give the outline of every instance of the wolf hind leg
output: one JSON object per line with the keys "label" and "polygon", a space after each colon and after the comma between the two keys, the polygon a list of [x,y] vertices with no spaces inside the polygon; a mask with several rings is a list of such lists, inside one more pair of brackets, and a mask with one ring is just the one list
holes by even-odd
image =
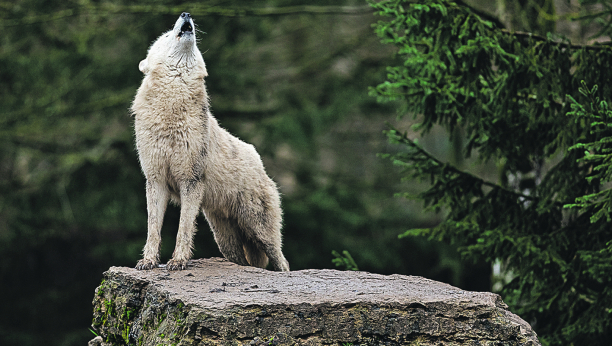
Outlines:
{"label": "wolf hind leg", "polygon": [[244,243],[244,238],[235,219],[228,218],[223,216],[218,213],[204,210],[205,217],[208,221],[214,236],[216,242],[223,256],[230,261],[243,266],[247,266],[250,264],[245,255]]}
{"label": "wolf hind leg", "polygon": [[254,261],[268,257],[266,263],[260,262],[262,266],[256,265],[257,266],[263,268],[267,265],[268,259],[274,270],[280,271],[289,271],[289,263],[285,258],[281,249],[281,236],[280,227],[281,223],[279,218],[278,222],[252,222],[259,218],[255,218],[244,219],[241,226],[244,231],[245,236],[248,240],[245,244],[247,256],[252,256]]}
{"label": "wolf hind leg", "polygon": [[281,250],[280,240],[277,242],[269,242],[269,239],[249,239],[245,244],[245,250],[248,261],[253,266],[264,268],[270,263],[275,271],[288,271],[290,270],[288,261],[285,258]]}
{"label": "wolf hind leg", "polygon": [[269,259],[265,252],[256,244],[252,241],[248,240],[243,245],[247,261],[248,261],[250,265],[255,267],[264,268],[268,265]]}
{"label": "wolf hind leg", "polygon": [[273,244],[263,244],[263,250],[269,259],[272,266],[276,271],[289,271],[290,269],[288,261],[285,258],[281,250],[280,244],[277,245]]}
{"label": "wolf hind leg", "polygon": [[[273,193],[250,198],[251,203],[241,203],[242,209],[239,213],[239,224],[248,243],[252,244],[246,250],[253,254],[254,259],[259,258],[267,257],[274,270],[279,271],[289,271],[289,264],[282,252],[282,237],[281,233],[282,221],[282,212],[280,208],[280,201],[275,200]],[[247,197],[242,200],[249,200]]]}

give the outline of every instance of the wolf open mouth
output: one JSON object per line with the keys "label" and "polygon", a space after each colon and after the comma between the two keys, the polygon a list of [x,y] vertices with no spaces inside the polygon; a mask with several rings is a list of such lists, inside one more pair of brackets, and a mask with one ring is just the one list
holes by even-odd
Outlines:
{"label": "wolf open mouth", "polygon": [[193,33],[193,28],[190,22],[191,21],[185,21],[183,25],[182,25],[180,29],[180,33],[177,35],[180,37],[186,33],[191,34]]}

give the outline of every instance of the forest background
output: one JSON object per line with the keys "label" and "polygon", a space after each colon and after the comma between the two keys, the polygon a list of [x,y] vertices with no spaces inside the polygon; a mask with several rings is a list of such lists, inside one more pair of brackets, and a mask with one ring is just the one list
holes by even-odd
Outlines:
{"label": "forest background", "polygon": [[[419,275],[470,290],[489,291],[494,289],[490,264],[463,262],[453,246],[420,238],[397,238],[408,229],[434,226],[442,220],[443,214],[423,214],[420,204],[392,196],[397,192],[420,192],[427,184],[401,180],[401,172],[375,154],[396,151],[383,134],[388,122],[399,128],[410,128],[412,117],[397,118],[397,103],[380,104],[367,90],[385,79],[386,67],[397,62],[394,47],[381,44],[371,25],[380,19],[364,1],[208,1],[204,3],[186,3],[161,0],[139,3],[116,1],[0,1],[0,274],[0,345],[82,345],[90,338],[91,298],[104,270],[111,266],[135,266],[146,237],[146,212],[144,182],[133,144],[132,119],[127,111],[142,77],[137,67],[152,40],[171,27],[181,11],[191,12],[197,25],[199,42],[209,73],[207,83],[214,115],[226,129],[256,146],[271,177],[277,182],[283,196],[284,222],[284,250],[293,270],[312,268],[334,268],[332,250],[348,250],[361,270],[385,274]],[[520,10],[519,1],[472,1],[468,3],[474,10],[517,30],[543,32],[551,29],[577,43],[586,43],[597,27],[569,19],[583,10],[575,3],[564,1],[535,1],[549,11]],[[485,178],[496,179],[500,169],[493,163],[466,162],[460,152],[465,143],[459,134],[451,142],[443,129],[435,127],[419,142],[439,159],[453,163]],[[199,217],[194,257],[221,256],[204,219]],[[178,220],[178,207],[169,207],[163,229],[162,262],[171,257]],[[539,28],[529,23],[544,23]]]}

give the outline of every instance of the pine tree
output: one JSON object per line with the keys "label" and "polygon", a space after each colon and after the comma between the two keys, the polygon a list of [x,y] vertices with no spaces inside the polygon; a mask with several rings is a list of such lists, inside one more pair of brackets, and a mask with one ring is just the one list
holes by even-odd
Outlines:
{"label": "pine tree", "polygon": [[412,132],[391,128],[387,133],[390,141],[401,145],[397,153],[384,155],[403,169],[405,179],[427,180],[431,185],[417,196],[403,195],[422,200],[427,209],[446,214],[445,220],[434,228],[409,230],[403,235],[420,235],[457,244],[462,255],[477,261],[503,260],[514,273],[514,279],[503,287],[501,294],[512,310],[533,324],[543,343],[547,345],[605,345],[612,336],[612,232],[610,221],[612,191],[608,183],[612,177],[612,113],[605,101],[612,93],[612,48],[606,45],[586,46],[572,45],[568,40],[506,31],[495,21],[484,19],[466,6],[445,0],[428,0],[415,3],[399,0],[369,1],[381,16],[390,18],[375,25],[375,31],[383,42],[397,46],[398,65],[388,67],[387,79],[370,91],[381,101],[402,100],[401,114],[412,114],[420,120],[415,131],[423,135],[436,125],[444,126],[451,135],[460,127],[466,135],[465,157],[474,157],[480,162],[495,162],[499,168],[499,179],[491,181],[436,158],[419,144]]}

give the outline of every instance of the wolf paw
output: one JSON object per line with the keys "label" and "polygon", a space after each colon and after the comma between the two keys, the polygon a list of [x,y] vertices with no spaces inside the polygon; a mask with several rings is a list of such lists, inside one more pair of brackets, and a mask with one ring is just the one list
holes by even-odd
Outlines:
{"label": "wolf paw", "polygon": [[167,270],[173,270],[171,271],[178,270],[182,270],[187,269],[187,266],[188,260],[182,260],[170,259],[167,264],[166,267]]}
{"label": "wolf paw", "polygon": [[146,259],[142,259],[138,261],[136,267],[134,267],[138,270],[148,270],[159,267],[158,266],[158,262],[154,260]]}

